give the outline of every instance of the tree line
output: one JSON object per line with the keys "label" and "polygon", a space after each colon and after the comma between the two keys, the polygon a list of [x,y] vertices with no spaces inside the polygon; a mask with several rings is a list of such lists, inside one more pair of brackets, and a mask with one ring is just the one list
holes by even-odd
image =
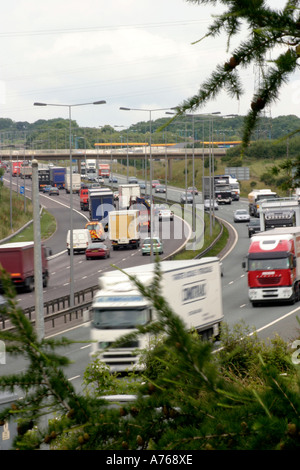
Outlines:
{"label": "tree line", "polygon": [[[211,120],[205,117],[193,120],[190,116],[180,116],[169,122],[169,118],[161,118],[154,120],[151,124],[152,132],[151,139],[152,143],[178,143],[187,142],[191,144],[193,140],[197,142],[208,141],[217,141],[222,142],[242,139],[244,122],[244,116],[235,116],[224,118],[217,116],[213,116],[213,134],[212,131]],[[43,148],[52,149],[69,148],[69,120],[61,118],[46,120],[38,120],[33,123],[25,121],[14,121],[8,118],[0,118],[0,142],[1,148],[19,148],[36,149]],[[75,120],[72,120],[71,127],[72,148],[93,149],[96,143],[109,143],[116,142],[123,143],[125,147],[127,142],[150,142],[150,121],[141,121],[123,129],[119,129],[109,125],[105,125],[101,128],[85,127],[80,127]],[[252,140],[266,143],[282,138],[286,135],[295,131],[300,128],[300,118],[293,115],[271,118],[263,117],[259,119],[255,130],[252,136]]]}

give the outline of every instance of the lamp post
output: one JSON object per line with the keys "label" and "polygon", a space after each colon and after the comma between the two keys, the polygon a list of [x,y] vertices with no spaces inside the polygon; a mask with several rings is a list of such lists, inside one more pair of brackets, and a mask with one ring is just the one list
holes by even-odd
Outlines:
{"label": "lamp post", "polygon": [[159,111],[174,109],[176,108],[161,108],[151,109],[135,108],[121,107],[118,109],[126,111],[136,111],[149,112],[150,128],[149,130],[150,132],[149,144],[150,148],[149,158],[150,164],[150,247],[151,245],[150,252],[150,261],[153,262],[153,207],[153,202],[152,179],[153,170],[152,163],[152,151],[151,147],[152,141],[151,137],[152,127],[152,112]]}
{"label": "lamp post", "polygon": [[74,307],[74,291],[73,258],[73,201],[72,178],[72,147],[71,124],[71,113],[72,107],[76,107],[88,105],[93,105],[104,104],[107,102],[103,100],[99,101],[85,103],[81,103],[69,105],[70,104],[62,104],[34,102],[34,106],[43,106],[64,107],[68,108],[69,112],[69,139],[70,161],[70,185],[71,189],[70,194],[70,307]]}
{"label": "lamp post", "polygon": [[[128,126],[127,129],[127,184],[129,180],[129,157],[128,150],[129,152],[128,147]],[[117,128],[123,128],[127,126],[119,125],[115,125],[112,127]]]}

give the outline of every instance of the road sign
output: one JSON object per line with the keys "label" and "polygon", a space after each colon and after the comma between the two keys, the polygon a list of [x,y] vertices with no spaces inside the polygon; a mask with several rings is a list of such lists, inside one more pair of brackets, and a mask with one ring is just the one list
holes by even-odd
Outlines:
{"label": "road sign", "polygon": [[20,194],[24,194],[25,190],[25,187],[24,186],[20,186]]}

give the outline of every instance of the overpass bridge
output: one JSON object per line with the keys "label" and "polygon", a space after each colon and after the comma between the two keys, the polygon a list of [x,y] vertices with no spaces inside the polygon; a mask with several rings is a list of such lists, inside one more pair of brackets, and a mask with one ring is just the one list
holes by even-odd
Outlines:
{"label": "overpass bridge", "polygon": [[191,158],[200,159],[213,154],[215,158],[226,154],[226,148],[211,148],[207,147],[199,148],[191,148],[179,147],[172,145],[161,146],[155,145],[150,146],[146,145],[138,147],[131,147],[126,144],[122,144],[123,146],[119,148],[104,148],[99,146],[95,149],[34,149],[0,149],[0,160],[6,161],[13,160],[30,160],[35,159],[42,162],[50,162],[54,160],[59,161],[70,160],[70,157],[77,164],[80,172],[81,162],[90,159],[95,159],[108,161],[111,160],[133,159],[137,160],[151,157],[154,159],[162,159],[167,160],[169,177],[172,178],[172,160],[177,159]]}

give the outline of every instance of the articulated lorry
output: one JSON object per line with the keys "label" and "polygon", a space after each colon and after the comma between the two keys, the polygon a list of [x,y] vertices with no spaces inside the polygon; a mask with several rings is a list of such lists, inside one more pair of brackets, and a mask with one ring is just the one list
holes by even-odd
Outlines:
{"label": "articulated lorry", "polygon": [[[92,350],[91,355],[99,354],[100,359],[108,365],[111,371],[123,371],[144,368],[140,361],[140,350],[150,347],[150,336],[145,335],[139,336],[138,340],[119,346],[114,347],[114,342],[122,336],[135,331],[138,325],[145,325],[156,318],[156,313],[148,299],[144,298],[126,274],[117,270],[112,270],[102,274],[99,280],[99,290],[95,293],[92,305],[92,317],[91,328]],[[182,319],[188,329],[196,330],[205,339],[218,336],[223,316],[220,264],[219,259],[214,257],[195,260],[163,261],[161,265],[162,274],[161,291],[162,295],[176,314]],[[135,276],[145,286],[150,286],[154,278],[156,263],[151,263],[125,269],[126,273]]]}
{"label": "articulated lorry", "polygon": [[[34,241],[29,242],[22,242],[8,243],[0,245],[0,263],[5,270],[10,274],[12,281],[16,288],[24,288],[29,292],[33,291],[34,287]],[[49,278],[48,262],[47,257],[52,252],[47,252],[48,250],[43,246],[41,247],[42,261],[42,265],[43,287],[47,287]]]}
{"label": "articulated lorry", "polygon": [[88,211],[89,209],[89,189],[84,187],[82,188],[81,188],[79,193],[80,201],[80,206],[81,210]]}
{"label": "articulated lorry", "polygon": [[279,198],[278,197],[277,193],[272,191],[269,189],[262,189],[260,190],[255,190],[251,191],[248,195],[249,211],[250,216],[259,217],[260,207],[261,202],[264,200],[275,200],[273,199]]}
{"label": "articulated lorry", "polygon": [[109,217],[108,219],[109,212],[115,209],[114,204],[114,195],[110,188],[97,188],[93,189],[89,189],[89,196],[88,200],[90,220],[93,221],[101,221],[106,232],[108,229]]}
{"label": "articulated lorry", "polygon": [[220,204],[231,204],[232,200],[232,193],[231,188],[229,182],[229,176],[225,175],[220,175],[213,178],[209,177],[203,177],[203,195],[204,199],[214,199]]}
{"label": "articulated lorry", "polygon": [[109,214],[109,237],[114,251],[122,247],[127,247],[138,248],[140,245],[140,241],[141,237],[140,233],[139,212],[138,210],[122,210],[118,211],[111,211]]}
{"label": "articulated lorry", "polygon": [[248,281],[248,293],[249,299],[253,306],[271,302],[278,304],[284,302],[293,303],[299,300],[300,262],[300,227],[280,227],[252,236],[250,245],[247,256],[247,261],[243,263],[243,267],[247,269]]}
{"label": "articulated lorry", "polygon": [[57,188],[62,189],[65,187],[65,182],[66,168],[64,167],[56,167],[52,166],[54,167],[50,167],[50,185]]}
{"label": "articulated lorry", "polygon": [[12,161],[11,164],[11,175],[14,177],[16,177],[20,175],[21,165],[22,165],[22,161]]}
{"label": "articulated lorry", "polygon": [[38,178],[39,190],[42,191],[45,186],[49,186],[50,184],[50,169],[38,169]]}
{"label": "articulated lorry", "polygon": [[22,165],[20,168],[20,177],[24,179],[31,179],[32,177],[32,166],[30,165]]}
{"label": "articulated lorry", "polygon": [[141,196],[141,192],[139,184],[120,184],[118,190],[119,188],[119,209],[129,209],[132,204]]}

